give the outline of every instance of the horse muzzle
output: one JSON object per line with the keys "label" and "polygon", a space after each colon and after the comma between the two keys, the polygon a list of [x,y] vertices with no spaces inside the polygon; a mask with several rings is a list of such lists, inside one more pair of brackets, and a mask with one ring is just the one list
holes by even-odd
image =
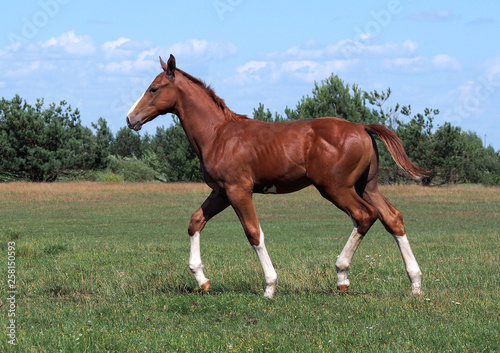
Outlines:
{"label": "horse muzzle", "polygon": [[142,125],[140,121],[134,122],[132,123],[129,118],[128,115],[126,119],[128,127],[133,130],[138,131],[142,128]]}

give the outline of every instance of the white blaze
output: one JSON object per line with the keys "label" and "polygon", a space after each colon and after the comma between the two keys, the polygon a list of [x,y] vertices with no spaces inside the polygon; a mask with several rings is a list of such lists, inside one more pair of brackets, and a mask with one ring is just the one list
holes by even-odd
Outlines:
{"label": "white blaze", "polygon": [[132,113],[138,104],[144,96],[144,93],[143,93],[140,98],[136,101],[130,109],[128,113],[127,112],[127,117]]}

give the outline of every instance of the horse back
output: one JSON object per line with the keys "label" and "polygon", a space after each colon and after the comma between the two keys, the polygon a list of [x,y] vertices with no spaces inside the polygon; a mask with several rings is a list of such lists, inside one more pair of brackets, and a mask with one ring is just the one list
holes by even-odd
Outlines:
{"label": "horse back", "polygon": [[362,125],[353,123],[339,118],[326,117],[316,119],[274,123],[269,123],[253,120],[238,122],[229,122],[219,131],[211,149],[202,157],[202,162],[205,173],[211,184],[223,185],[227,183],[236,182],[241,183],[241,179],[245,180],[247,184],[254,192],[281,193],[296,191],[311,184],[310,169],[325,168],[333,169],[335,165],[347,155],[352,155],[352,159],[359,160],[359,154],[366,153],[366,149],[372,146],[371,138]]}

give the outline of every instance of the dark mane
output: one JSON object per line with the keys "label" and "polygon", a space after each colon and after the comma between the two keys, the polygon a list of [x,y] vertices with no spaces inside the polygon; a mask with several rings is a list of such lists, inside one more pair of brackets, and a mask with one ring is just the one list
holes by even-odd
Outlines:
{"label": "dark mane", "polygon": [[201,80],[177,68],[175,70],[180,72],[188,79],[193,83],[203,89],[210,98],[215,102],[219,109],[223,112],[225,116],[228,121],[239,121],[249,118],[245,115],[241,115],[235,113],[227,107],[223,99],[217,96],[214,91],[211,87]]}

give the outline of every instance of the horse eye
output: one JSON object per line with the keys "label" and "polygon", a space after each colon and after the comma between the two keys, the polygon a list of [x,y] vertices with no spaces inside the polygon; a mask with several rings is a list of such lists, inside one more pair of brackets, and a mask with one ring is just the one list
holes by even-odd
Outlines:
{"label": "horse eye", "polygon": [[156,87],[154,87],[150,89],[150,93],[154,93],[158,91],[158,88]]}

